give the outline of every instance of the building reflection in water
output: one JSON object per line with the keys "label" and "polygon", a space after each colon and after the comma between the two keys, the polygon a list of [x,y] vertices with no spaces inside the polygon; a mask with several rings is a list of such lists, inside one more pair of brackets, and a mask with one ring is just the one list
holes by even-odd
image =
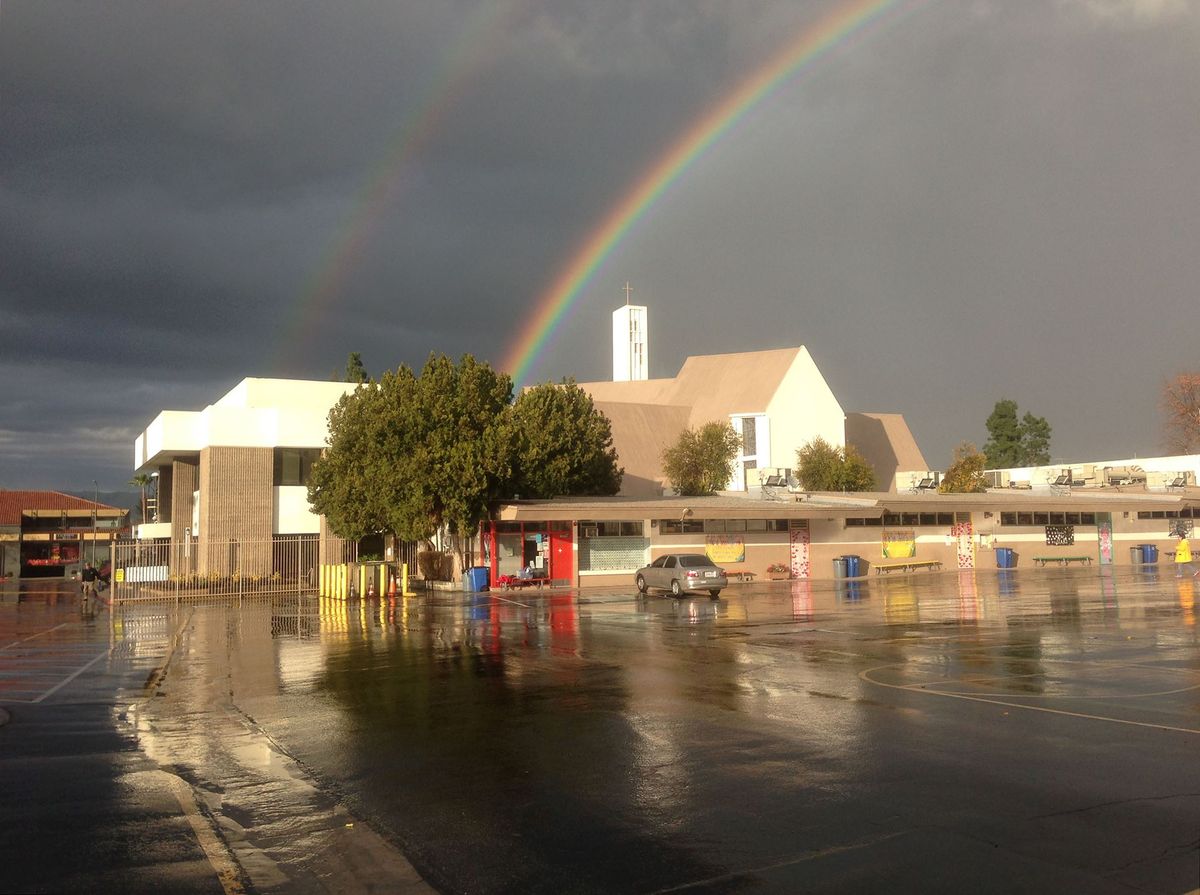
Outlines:
{"label": "building reflection in water", "polygon": [[811,582],[807,579],[794,579],[791,584],[792,619],[796,621],[807,622],[812,620],[814,611],[812,588]]}

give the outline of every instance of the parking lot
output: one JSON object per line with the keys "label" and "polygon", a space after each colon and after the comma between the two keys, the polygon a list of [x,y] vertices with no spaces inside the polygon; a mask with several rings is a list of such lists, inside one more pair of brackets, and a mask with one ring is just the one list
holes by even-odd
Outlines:
{"label": "parking lot", "polygon": [[[1054,568],[908,574],[857,582],[732,584],[718,599],[637,594],[634,586],[596,591],[432,592],[411,598],[341,602],[311,598],[116,607],[90,619],[68,603],[0,602],[0,702],[13,721],[0,730],[0,787],[31,771],[22,738],[41,717],[63,718],[107,698],[116,743],[133,744],[144,769],[168,769],[193,792],[213,841],[167,826],[194,847],[183,861],[146,870],[147,881],[184,867],[202,883],[269,891],[411,886],[449,892],[903,891],[1185,892],[1200,886],[1200,672],[1195,599],[1200,582],[1162,572]],[[85,878],[24,851],[25,875],[0,880],[51,889]],[[6,813],[6,834],[22,825],[19,810]]]}

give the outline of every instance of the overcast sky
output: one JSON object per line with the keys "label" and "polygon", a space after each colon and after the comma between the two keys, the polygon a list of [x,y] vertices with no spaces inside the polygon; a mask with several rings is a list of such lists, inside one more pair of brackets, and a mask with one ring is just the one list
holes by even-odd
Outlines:
{"label": "overcast sky", "polygon": [[[318,3],[4,0],[0,8],[0,487],[119,488],[132,474],[132,441],[161,409],[199,410],[248,375],[328,379],[357,350],[370,371],[421,364],[432,350],[502,363],[545,290],[614,205],[689,127],[836,3],[829,0],[659,0],[630,3],[565,0]],[[1200,364],[1200,11],[1191,0],[900,0],[878,26],[839,44],[772,94],[685,171],[599,268],[532,378],[609,378],[609,321],[627,279],[650,314],[650,375],[673,376],[687,355],[807,345],[845,410],[903,412],[930,464],[943,469],[959,440],[985,440],[984,419],[1001,397],[1050,420],[1054,457],[1078,460],[1161,453],[1158,391],[1164,377]]]}

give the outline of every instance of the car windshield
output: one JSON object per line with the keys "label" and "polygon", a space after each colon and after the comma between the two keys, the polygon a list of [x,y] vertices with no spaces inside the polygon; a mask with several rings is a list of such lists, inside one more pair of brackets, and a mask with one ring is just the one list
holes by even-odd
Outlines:
{"label": "car windshield", "polygon": [[715,564],[705,555],[681,555],[679,558],[679,566],[686,568],[709,567],[714,567]]}

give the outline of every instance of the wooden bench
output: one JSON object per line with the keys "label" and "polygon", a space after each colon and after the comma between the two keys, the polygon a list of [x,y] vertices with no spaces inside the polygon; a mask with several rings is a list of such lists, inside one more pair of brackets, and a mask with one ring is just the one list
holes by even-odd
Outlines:
{"label": "wooden bench", "polygon": [[724,571],[728,579],[732,579],[736,578],[739,581],[752,581],[755,577],[756,573],[748,570],[740,569],[732,569],[726,568]]}
{"label": "wooden bench", "polygon": [[1034,556],[1033,561],[1039,565],[1044,567],[1048,562],[1054,562],[1060,565],[1068,565],[1072,562],[1078,562],[1081,564],[1090,564],[1093,558],[1089,555],[1075,555],[1073,556]]}
{"label": "wooden bench", "polygon": [[872,563],[872,567],[877,574],[897,570],[909,571],[923,568],[933,570],[941,569],[942,564],[939,560],[925,560],[909,559],[896,561],[879,563]]}

